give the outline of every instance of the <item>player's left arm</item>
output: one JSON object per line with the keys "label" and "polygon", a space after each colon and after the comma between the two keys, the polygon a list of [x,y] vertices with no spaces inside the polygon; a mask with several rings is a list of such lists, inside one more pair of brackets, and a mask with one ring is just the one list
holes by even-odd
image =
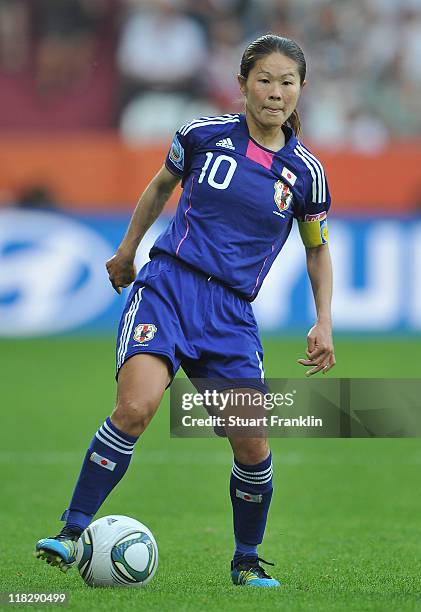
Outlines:
{"label": "player's left arm", "polygon": [[336,364],[332,335],[331,303],[332,295],[332,267],[329,249],[327,242],[317,246],[306,246],[307,269],[312,288],[317,314],[317,321],[307,334],[307,359],[299,359],[297,363],[310,368],[306,373],[307,377],[321,371],[325,374]]}

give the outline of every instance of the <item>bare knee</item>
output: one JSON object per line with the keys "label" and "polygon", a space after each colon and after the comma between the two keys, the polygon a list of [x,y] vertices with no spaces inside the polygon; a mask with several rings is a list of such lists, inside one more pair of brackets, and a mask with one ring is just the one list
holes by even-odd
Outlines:
{"label": "bare knee", "polygon": [[111,420],[114,425],[123,432],[133,436],[138,436],[145,430],[155,413],[159,405],[159,401],[152,398],[118,398],[116,406],[111,416]]}
{"label": "bare knee", "polygon": [[125,362],[119,373],[118,380],[117,401],[116,406],[111,416],[111,420],[116,427],[129,435],[138,436],[145,430],[158,408],[166,387],[170,379],[170,372],[168,362],[158,356],[147,354],[133,356]]}
{"label": "bare knee", "polygon": [[230,441],[235,457],[240,463],[247,465],[255,465],[265,460],[269,454],[269,448],[268,441],[264,438],[232,438]]}

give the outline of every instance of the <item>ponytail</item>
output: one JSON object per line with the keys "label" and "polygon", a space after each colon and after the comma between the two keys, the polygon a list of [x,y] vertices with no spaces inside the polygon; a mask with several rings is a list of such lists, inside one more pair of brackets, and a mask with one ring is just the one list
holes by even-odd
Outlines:
{"label": "ponytail", "polygon": [[289,126],[290,126],[297,137],[299,137],[301,133],[301,120],[298,112],[296,108],[289,118],[288,121]]}

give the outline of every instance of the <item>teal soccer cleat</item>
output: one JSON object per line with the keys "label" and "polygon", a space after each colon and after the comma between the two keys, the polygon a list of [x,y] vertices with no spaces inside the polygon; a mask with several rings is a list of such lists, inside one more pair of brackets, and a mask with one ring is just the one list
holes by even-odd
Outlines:
{"label": "teal soccer cleat", "polygon": [[46,538],[39,540],[36,545],[35,556],[43,560],[46,560],[48,564],[59,567],[60,571],[67,572],[72,566],[76,560],[77,542],[80,535],[68,530],[63,529],[61,533],[54,537]]}
{"label": "teal soccer cleat", "polygon": [[280,582],[268,575],[260,565],[259,561],[269,565],[274,565],[269,563],[258,557],[247,557],[242,559],[234,566],[232,561],[231,564],[231,576],[234,585],[238,585],[256,587],[277,587],[281,586]]}

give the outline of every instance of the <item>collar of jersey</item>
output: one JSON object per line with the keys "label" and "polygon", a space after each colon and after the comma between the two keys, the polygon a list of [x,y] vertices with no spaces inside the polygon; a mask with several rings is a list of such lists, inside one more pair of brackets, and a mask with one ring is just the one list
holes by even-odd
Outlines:
{"label": "collar of jersey", "polygon": [[287,152],[295,147],[297,143],[297,139],[293,131],[289,126],[285,125],[282,126],[285,136],[286,141],[284,146],[280,149],[278,151],[274,151],[265,147],[259,143],[250,135],[245,115],[241,114],[240,116],[249,139],[257,146],[263,150],[268,152],[274,155],[281,155]]}

